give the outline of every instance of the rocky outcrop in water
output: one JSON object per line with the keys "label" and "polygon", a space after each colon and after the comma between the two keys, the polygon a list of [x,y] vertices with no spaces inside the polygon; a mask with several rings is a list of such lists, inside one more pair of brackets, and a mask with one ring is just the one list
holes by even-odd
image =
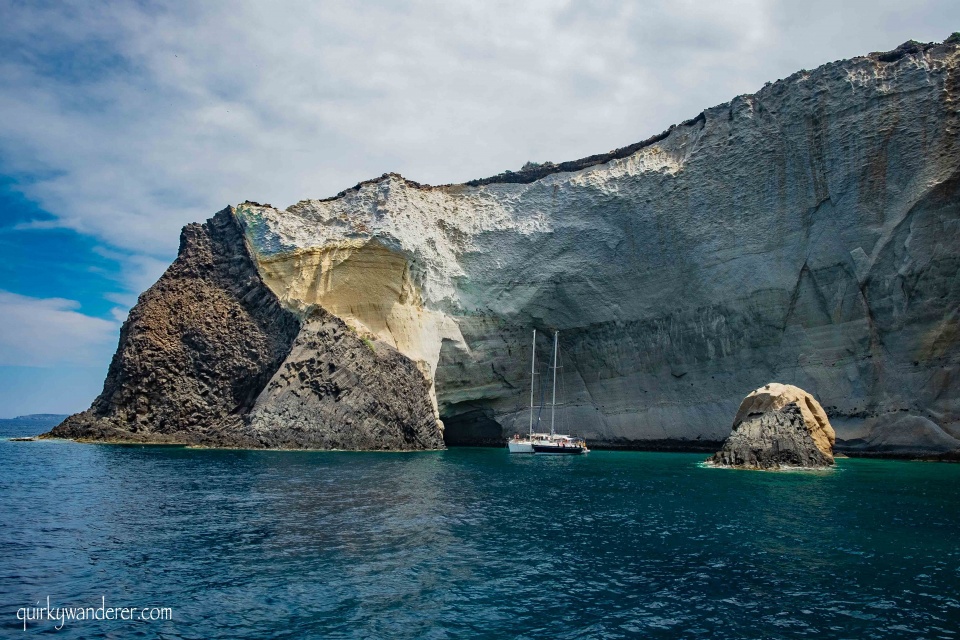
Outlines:
{"label": "rocky outcrop in water", "polygon": [[153,287],[144,292],[122,327],[119,346],[108,371],[103,391],[88,411],[72,416],[50,432],[52,436],[110,441],[165,442],[228,446],[251,446],[256,444],[242,435],[243,417],[253,407],[258,395],[289,352],[300,326],[296,316],[282,308],[270,290],[265,287],[245,247],[243,236],[228,208],[202,224],[190,224],[183,229],[178,257]]}
{"label": "rocky outcrop in water", "polygon": [[834,464],[833,449],[835,438],[834,430],[821,406],[810,394],[794,386],[770,383],[748,395],[743,401],[734,420],[732,431],[721,450],[708,460],[714,465],[758,469],[777,469],[783,467],[826,467]]}

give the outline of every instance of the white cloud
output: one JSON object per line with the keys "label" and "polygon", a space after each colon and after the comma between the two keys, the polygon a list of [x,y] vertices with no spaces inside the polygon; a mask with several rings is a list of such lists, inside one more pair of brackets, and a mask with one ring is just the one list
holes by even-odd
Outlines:
{"label": "white cloud", "polygon": [[728,0],[723,2],[582,0],[574,2],[267,2],[249,1],[192,3],[24,3],[5,7],[0,34],[0,170],[32,178],[22,188],[63,224],[113,245],[157,258],[173,255],[180,226],[247,198],[284,206],[302,198],[326,196],[386,171],[398,171],[412,179],[436,184],[486,176],[531,160],[569,160],[644,139],[711,106],[805,67],[898,44],[907,39],[943,39],[960,20],[960,5],[949,2],[855,2]]}
{"label": "white cloud", "polygon": [[76,310],[79,306],[75,301],[58,298],[41,299],[24,296],[0,290],[0,325],[3,329],[0,333],[0,366],[52,367],[65,364],[94,365],[106,365],[118,341],[120,323],[84,315]]}
{"label": "white cloud", "polygon": [[105,293],[103,298],[131,308],[135,303],[138,295],[154,284],[170,264],[168,260],[155,258],[149,255],[137,254],[129,254],[113,250],[102,246],[92,248],[94,253],[121,264],[118,281],[126,293]]}
{"label": "white cloud", "polygon": [[26,195],[55,217],[17,224],[20,231],[69,227],[108,245],[98,252],[122,264],[117,290],[103,295],[116,305],[111,320],[88,317],[71,300],[31,298],[0,291],[0,365],[27,365],[12,375],[21,387],[4,386],[0,407],[23,412],[49,407],[51,392],[65,407],[80,408],[99,383],[100,375],[76,374],[77,364],[105,368],[117,343],[119,323],[139,294],[156,280],[176,250],[181,226],[248,198],[284,206],[303,198],[326,196],[390,170],[433,185],[483,177],[533,161],[573,159],[639,141],[714,105],[805,68],[875,50],[891,49],[907,39],[941,40],[960,25],[960,4],[949,0],[805,0],[643,1],[598,0],[506,2],[440,1],[394,2],[214,0],[199,2],[66,1],[4,3],[0,16],[0,173],[17,178]]}

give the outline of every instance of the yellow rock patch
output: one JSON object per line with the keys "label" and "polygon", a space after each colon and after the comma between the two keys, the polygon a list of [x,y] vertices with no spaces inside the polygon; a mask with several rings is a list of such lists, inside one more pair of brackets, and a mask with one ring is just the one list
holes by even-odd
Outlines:
{"label": "yellow rock patch", "polygon": [[776,411],[791,403],[796,403],[799,407],[805,423],[810,430],[814,443],[821,452],[832,459],[836,435],[823,408],[813,396],[799,387],[777,383],[769,383],[746,396],[742,402],[734,420],[734,426],[739,425],[750,413],[762,413],[768,411]]}
{"label": "yellow rock patch", "polygon": [[436,409],[435,391],[432,386],[443,338],[447,338],[463,343],[463,338],[455,322],[444,314],[424,308],[422,297],[411,276],[410,265],[406,257],[374,240],[349,240],[325,246],[301,249],[285,254],[257,258],[261,276],[285,307],[302,315],[315,306],[319,306],[341,318],[350,326],[362,334],[370,335],[391,345],[415,362],[431,383],[431,395]]}

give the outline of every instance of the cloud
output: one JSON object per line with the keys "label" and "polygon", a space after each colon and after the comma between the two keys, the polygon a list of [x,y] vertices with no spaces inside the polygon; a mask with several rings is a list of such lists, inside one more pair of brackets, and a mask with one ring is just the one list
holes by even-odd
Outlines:
{"label": "cloud", "polygon": [[170,265],[169,261],[165,259],[159,259],[146,255],[113,250],[103,246],[93,247],[93,253],[118,263],[121,265],[118,281],[127,293],[117,293],[113,292],[104,294],[104,298],[130,308],[135,304],[138,295],[154,284]]}
{"label": "cloud", "polygon": [[18,223],[12,226],[11,229],[15,231],[49,230],[63,227],[57,220],[41,220],[35,219],[24,222]]}
{"label": "cloud", "polygon": [[558,2],[265,3],[249,1],[193,3],[24,3],[6,7],[0,42],[6,53],[0,67],[0,168],[22,178],[22,189],[65,225],[115,246],[159,257],[172,255],[181,225],[248,198],[284,206],[302,198],[326,196],[388,169],[430,183],[461,181],[519,167],[527,160],[567,160],[643,139],[714,104],[805,67],[879,48],[890,48],[909,37],[942,40],[946,24],[959,22],[960,9],[949,3],[858,2],[842,6],[805,2],[800,16],[793,2],[768,0],[616,2],[605,0]]}
{"label": "cloud", "polygon": [[0,366],[52,367],[62,365],[106,365],[118,341],[119,323],[89,316],[77,311],[79,304],[75,301],[58,298],[34,298],[0,290]]}
{"label": "cloud", "polygon": [[0,293],[0,364],[53,365],[96,362],[104,369],[117,340],[118,320],[174,257],[182,224],[205,219],[224,206],[248,199],[285,206],[300,199],[329,196],[362,180],[393,170],[420,182],[439,184],[487,176],[534,161],[574,159],[645,139],[714,105],[805,68],[875,50],[891,49],[907,39],[941,40],[960,24],[960,4],[949,0],[828,0],[622,1],[614,0],[389,2],[213,0],[203,2],[38,0],[3,4],[0,31],[0,171],[43,211],[9,227],[10,233],[29,234],[32,248],[61,228],[76,230],[121,270],[97,263],[84,272],[69,251],[60,259],[76,267],[76,290],[62,294],[85,301],[98,290],[105,319],[83,314],[72,300]]}

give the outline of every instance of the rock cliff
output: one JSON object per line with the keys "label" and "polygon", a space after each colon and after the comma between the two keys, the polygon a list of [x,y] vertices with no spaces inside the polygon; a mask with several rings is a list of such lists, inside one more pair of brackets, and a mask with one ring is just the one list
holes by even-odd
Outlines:
{"label": "rock cliff", "polygon": [[[241,430],[244,438],[274,446],[280,418],[300,411],[342,419],[346,414],[325,400],[301,399],[290,378],[302,363],[342,364],[343,353],[328,342],[348,335],[322,319],[315,339],[296,335],[321,308],[358,334],[376,339],[375,356],[352,373],[362,380],[374,370],[393,377],[406,370],[393,358],[380,359],[388,348],[409,359],[421,374],[432,413],[444,421],[448,442],[494,442],[527,426],[529,329],[560,330],[563,369],[559,423],[596,445],[712,447],[721,440],[744,392],[774,378],[808,389],[822,401],[843,445],[902,447],[903,441],[886,433],[910,415],[938,428],[936,446],[950,448],[960,434],[960,102],[960,47],[954,37],[942,44],[908,43],[893,51],[832,63],[767,85],[755,94],[740,96],[637,144],[569,163],[537,165],[460,185],[424,186],[390,173],[323,200],[304,200],[284,210],[248,201],[216,218],[242,227],[251,266],[233,274],[218,268],[214,290],[187,291],[205,278],[201,272],[157,283],[182,305],[155,302],[149,290],[127,324],[104,390],[90,411],[66,422],[59,433],[76,433],[79,424],[126,433]],[[380,437],[363,412],[379,412],[378,424],[414,424],[417,435],[396,437],[428,447],[432,437],[409,378],[390,387],[411,404],[392,416],[371,397],[354,396],[358,444]],[[222,296],[230,320],[221,331],[189,316],[197,295]],[[143,351],[170,353],[176,366],[155,369],[141,365]],[[310,369],[302,385],[333,383],[333,378]],[[256,274],[260,289],[233,292],[235,277],[251,283]],[[187,408],[172,406],[166,395],[189,398]],[[171,317],[183,306],[188,319]]]}
{"label": "rock cliff", "polygon": [[770,383],[748,395],[741,404],[733,423],[732,431],[720,451],[710,458],[709,462],[715,465],[757,469],[778,469],[784,467],[826,467],[834,464],[833,449],[835,438],[834,431],[822,407],[810,394],[794,386]]}
{"label": "rock cliff", "polygon": [[413,362],[390,346],[358,335],[336,317],[321,309],[315,309],[306,319],[289,355],[259,397],[247,421],[258,442],[271,447],[361,450],[443,449],[442,424],[436,418],[430,399],[429,384]]}
{"label": "rock cliff", "polygon": [[229,446],[255,446],[255,442],[243,434],[243,416],[253,407],[258,395],[287,355],[300,327],[295,315],[281,308],[273,294],[263,284],[245,248],[244,238],[229,209],[224,209],[204,224],[190,224],[183,229],[178,257],[153,287],[142,294],[122,327],[119,346],[109,368],[103,391],[88,411],[70,417],[50,432],[52,436],[111,441],[163,442]]}
{"label": "rock cliff", "polygon": [[642,143],[571,163],[539,165],[462,185],[428,187],[388,174],[327,199],[303,201],[283,210],[248,202],[236,208],[264,280],[285,307],[300,315],[316,304],[412,358],[433,384],[436,405],[450,441],[493,441],[526,426],[528,330],[560,329],[564,371],[562,423],[594,444],[612,446],[721,441],[743,392],[775,378],[809,389],[823,401],[841,439],[859,439],[906,414],[927,419],[950,435],[960,435],[960,178],[958,45],[951,39],[943,44],[907,43],[900,48],[803,71],[711,109]]}
{"label": "rock cliff", "polygon": [[413,362],[389,346],[373,343],[348,330],[342,322],[317,308],[301,318],[283,309],[258,274],[232,210],[224,209],[203,225],[191,224],[183,230],[178,258],[154,286],[142,295],[121,330],[119,348],[112,361],[103,390],[89,410],[68,418],[47,435],[97,441],[163,443],[255,448],[426,449],[443,448],[442,433],[429,398],[429,384]]}

